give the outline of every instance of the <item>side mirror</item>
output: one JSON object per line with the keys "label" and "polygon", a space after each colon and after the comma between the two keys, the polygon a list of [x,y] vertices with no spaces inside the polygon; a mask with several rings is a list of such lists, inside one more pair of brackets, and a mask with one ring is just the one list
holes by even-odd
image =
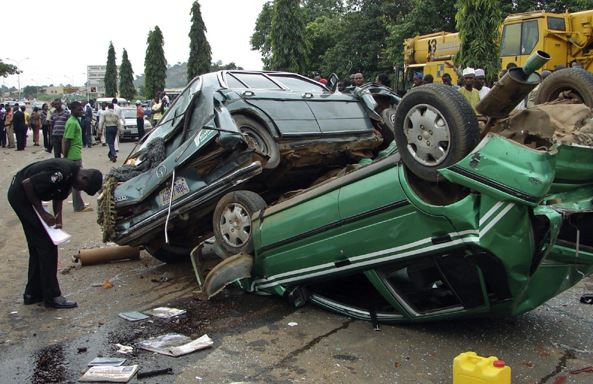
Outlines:
{"label": "side mirror", "polygon": [[332,73],[329,77],[327,84],[327,87],[333,92],[335,92],[337,88],[337,85],[339,81],[339,77],[334,73]]}

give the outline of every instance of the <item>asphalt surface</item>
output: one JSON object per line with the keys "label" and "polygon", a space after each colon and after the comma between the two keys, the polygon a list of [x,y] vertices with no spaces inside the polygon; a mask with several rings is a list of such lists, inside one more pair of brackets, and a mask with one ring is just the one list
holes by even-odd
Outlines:
{"label": "asphalt surface", "polygon": [[[553,384],[593,382],[593,372],[575,372],[593,365],[593,306],[579,303],[580,294],[593,291],[593,281],[589,278],[534,311],[515,318],[482,319],[422,324],[382,325],[380,331],[374,331],[369,323],[339,316],[309,305],[296,310],[280,298],[257,296],[230,289],[210,303],[194,299],[193,291],[197,288],[191,264],[165,265],[143,252],[140,260],[86,267],[75,266],[70,259],[79,249],[102,246],[100,229],[96,223],[96,212],[73,213],[70,205],[65,204],[64,227],[74,238],[60,248],[60,283],[65,296],[79,302],[79,308],[68,310],[52,310],[36,305],[22,306],[22,294],[26,280],[27,260],[26,242],[19,222],[5,199],[7,188],[14,173],[28,163],[51,157],[38,147],[28,146],[24,153],[0,148],[0,192],[2,199],[0,206],[0,250],[2,257],[0,271],[0,383],[75,383],[86,369],[87,362],[98,356],[125,357],[128,364],[140,364],[140,372],[171,367],[174,373],[141,380],[134,378],[130,382],[155,383],[428,383],[452,383],[452,360],[460,352],[474,351],[483,356],[496,355],[512,367],[513,383]],[[116,343],[134,347],[138,341],[171,332],[177,332],[195,338],[207,333],[215,341],[212,348],[176,358],[136,349],[129,356],[116,353]],[[165,305],[186,309],[187,315],[174,320],[155,320],[132,323],[119,318],[117,313],[135,310],[141,311]],[[108,171],[112,165],[107,158],[105,147],[97,146],[83,151],[83,165]],[[133,143],[121,143],[120,163],[131,149]],[[108,279],[114,287],[105,289],[100,284]],[[96,206],[95,197],[83,196],[92,206]]]}

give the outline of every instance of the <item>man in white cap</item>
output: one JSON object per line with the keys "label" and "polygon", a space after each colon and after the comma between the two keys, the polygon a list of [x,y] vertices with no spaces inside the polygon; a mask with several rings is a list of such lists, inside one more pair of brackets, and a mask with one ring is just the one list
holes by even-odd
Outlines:
{"label": "man in white cap", "polygon": [[480,100],[480,96],[478,91],[474,87],[475,76],[475,72],[474,68],[468,67],[463,69],[462,73],[464,86],[459,88],[458,91],[464,96],[471,106],[475,113],[476,107]]}
{"label": "man in white cap", "polygon": [[487,95],[491,88],[485,85],[485,71],[482,69],[476,69],[475,72],[475,80],[474,85],[475,89],[477,89],[479,93],[480,99],[481,100]]}

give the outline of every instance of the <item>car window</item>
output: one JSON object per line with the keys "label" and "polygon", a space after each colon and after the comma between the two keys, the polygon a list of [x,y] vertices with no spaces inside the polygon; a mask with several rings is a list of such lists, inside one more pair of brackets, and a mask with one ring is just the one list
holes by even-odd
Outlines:
{"label": "car window", "polygon": [[548,17],[548,29],[553,30],[565,31],[566,29],[565,19],[564,18],[554,17]]}
{"label": "car window", "polygon": [[500,52],[500,56],[516,56],[520,54],[521,36],[521,23],[515,23],[515,24],[504,25],[503,31]]}
{"label": "car window", "polygon": [[144,149],[151,141],[157,138],[165,138],[171,134],[179,123],[183,114],[187,109],[193,97],[201,88],[202,82],[200,77],[198,77],[191,82],[175,100],[171,105],[160,121],[159,125],[154,129],[139,149],[140,150]]}
{"label": "car window", "polygon": [[136,118],[136,109],[123,109],[124,113],[124,117],[127,118]]}
{"label": "car window", "polygon": [[535,47],[539,39],[538,20],[531,20],[523,23],[522,27],[521,50],[521,55],[526,55],[531,53]]}
{"label": "car window", "polygon": [[239,81],[239,80],[232,75],[231,74],[227,74],[226,79],[227,84],[229,88],[247,88],[247,86]]}
{"label": "car window", "polygon": [[263,75],[262,74],[242,73],[234,73],[233,75],[243,83],[247,85],[249,88],[262,89],[281,89],[281,87]]}
{"label": "car window", "polygon": [[312,81],[308,81],[302,78],[288,75],[276,74],[267,74],[272,78],[277,81],[281,82],[285,87],[295,91],[308,92],[316,92],[321,93],[327,90],[320,84],[319,84]]}

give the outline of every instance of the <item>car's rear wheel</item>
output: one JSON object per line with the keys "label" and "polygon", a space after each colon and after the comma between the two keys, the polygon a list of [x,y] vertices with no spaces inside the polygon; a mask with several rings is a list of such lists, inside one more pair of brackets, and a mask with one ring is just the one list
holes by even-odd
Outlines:
{"label": "car's rear wheel", "polygon": [[240,131],[246,136],[248,144],[259,152],[267,156],[268,160],[264,166],[264,168],[269,169],[275,168],[280,162],[280,154],[277,143],[265,127],[261,123],[250,117],[238,114],[233,116],[234,119]]}
{"label": "car's rear wheel", "polygon": [[265,201],[257,194],[250,191],[241,190],[229,193],[222,197],[216,206],[213,217],[213,227],[215,236],[217,243],[230,255],[234,255],[242,252],[251,253],[253,250],[252,233],[252,222],[253,214],[267,206]]}
{"label": "car's rear wheel", "polygon": [[394,122],[395,128],[395,138],[402,160],[409,170],[422,179],[433,182],[438,181],[440,177],[438,169],[447,167],[457,162],[467,155],[479,143],[480,135],[477,118],[470,105],[459,92],[450,87],[436,84],[431,84],[414,88],[406,94],[399,104]]}
{"label": "car's rear wheel", "polygon": [[550,75],[541,83],[537,96],[535,100],[535,104],[539,104],[556,100],[562,93],[566,93],[567,97],[572,98],[579,103],[583,103],[593,109],[593,74],[585,70],[578,68],[567,68],[555,72]]}

